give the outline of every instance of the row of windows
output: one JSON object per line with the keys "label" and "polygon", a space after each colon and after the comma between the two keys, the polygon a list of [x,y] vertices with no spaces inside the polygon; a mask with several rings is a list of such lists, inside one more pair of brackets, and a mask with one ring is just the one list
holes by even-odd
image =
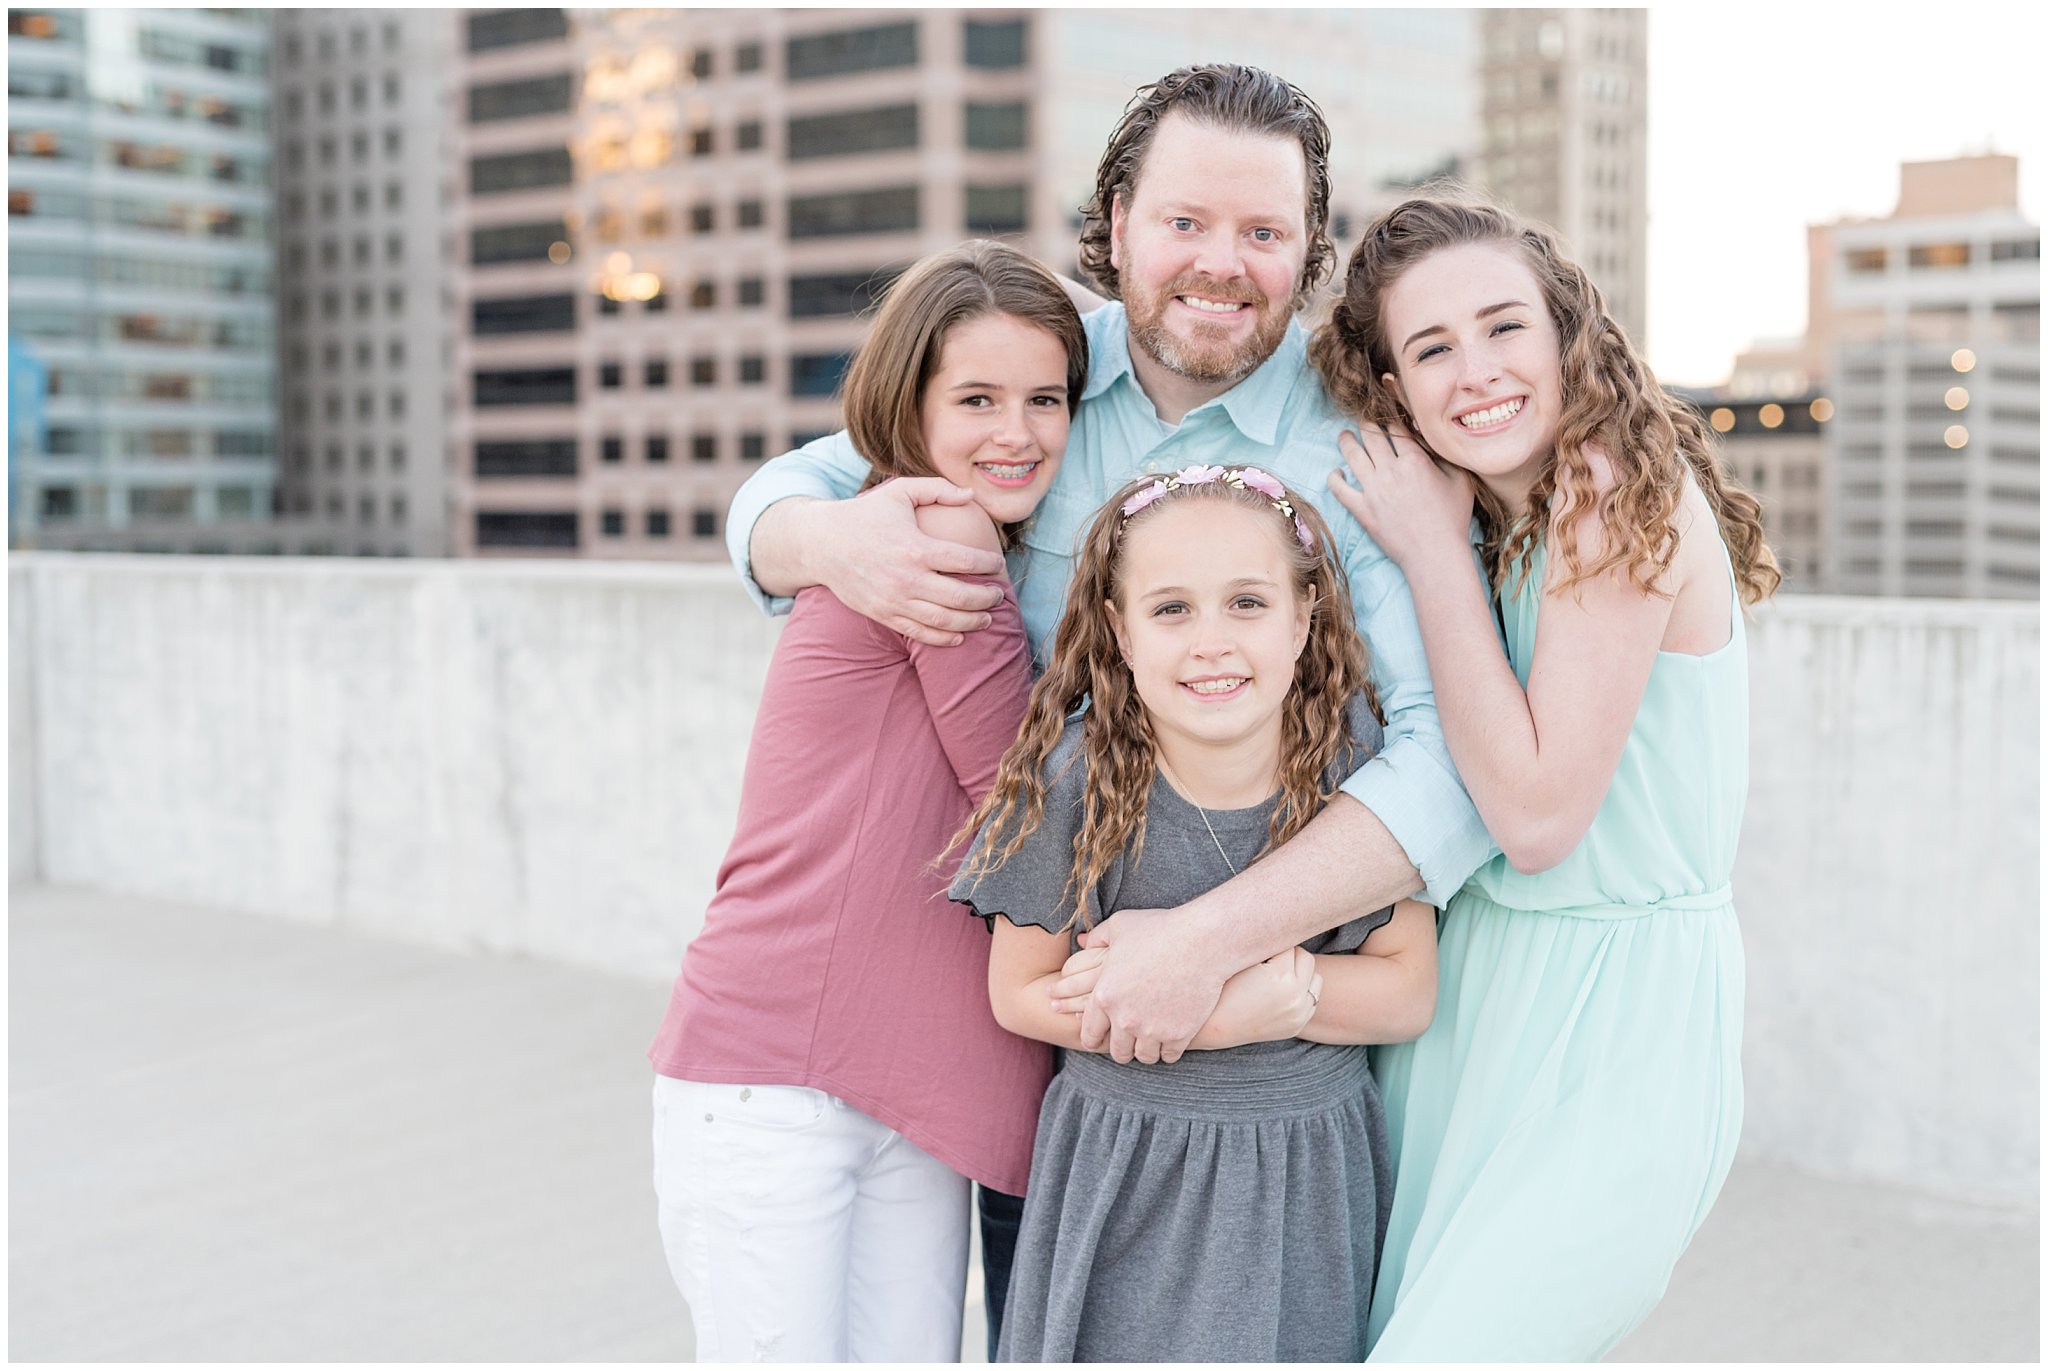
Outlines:
{"label": "row of windows", "polygon": [[[282,316],[287,323],[298,323],[308,318],[309,296],[303,292],[294,291],[283,296]],[[338,320],[342,313],[342,293],[334,288],[320,291],[317,299],[319,317],[325,320]],[[353,313],[356,318],[367,318],[372,312],[376,294],[369,286],[357,286],[352,293]],[[385,287],[384,302],[386,313],[392,316],[403,315],[406,305],[405,286],[394,284]]]}
{"label": "row of windows", "polygon": [[[294,446],[289,458],[289,469],[294,475],[303,476],[312,472],[311,452],[304,444]],[[407,447],[402,441],[394,441],[388,445],[388,466],[393,473],[403,472],[407,464]],[[339,473],[344,469],[343,448],[339,443],[328,443],[324,450],[325,467],[329,473]],[[376,447],[370,443],[360,443],[357,448],[357,467],[360,472],[370,472],[376,467]]]}
{"label": "row of windows", "polygon": [[[303,167],[306,145],[297,139],[289,139],[282,144],[282,161],[285,169],[295,171]],[[320,167],[331,167],[339,154],[337,140],[330,134],[323,134],[313,144]],[[350,159],[361,165],[369,159],[371,141],[368,131],[359,130],[350,135]],[[403,131],[395,126],[384,130],[382,136],[383,153],[387,157],[399,157],[403,146]]]}
{"label": "row of windows", "polygon": [[[283,36],[282,45],[284,61],[289,66],[296,66],[304,60],[305,46],[302,33],[292,32]],[[399,22],[387,20],[382,24],[382,43],[385,53],[399,52],[404,40]],[[337,56],[336,35],[333,31],[322,31],[316,37],[315,50],[321,63],[331,62]],[[349,56],[360,57],[367,53],[369,45],[368,29],[360,25],[351,25],[348,34]]]}
{"label": "row of windows", "polygon": [[[323,81],[312,87],[315,109],[320,116],[331,116],[337,112],[338,94],[335,83]],[[282,108],[286,122],[298,121],[306,113],[305,88],[294,86],[283,91]],[[367,76],[356,76],[348,82],[348,102],[352,110],[362,112],[370,109],[370,85]],[[384,73],[380,83],[382,104],[387,107],[398,105],[404,96],[401,77],[396,73]]]}
{"label": "row of windows", "polygon": [[[292,344],[286,359],[292,380],[304,378],[310,363],[310,350],[304,342]],[[331,340],[322,345],[321,355],[322,367],[329,373],[338,372],[342,366],[343,350],[339,341]],[[406,346],[403,337],[391,337],[387,343],[386,356],[388,366],[394,370],[404,367],[406,359]],[[369,339],[357,339],[354,351],[355,366],[366,370],[374,364],[375,347]]]}
{"label": "row of windows", "polygon": [[566,11],[560,9],[515,9],[471,13],[466,20],[467,51],[478,52],[538,42],[558,41],[567,37]]}
{"label": "row of windows", "polygon": [[129,458],[185,459],[206,457],[253,458],[268,457],[272,451],[271,430],[207,430],[188,428],[121,429],[53,423],[48,430],[47,452],[54,457],[89,456],[118,459]]}
{"label": "row of windows", "polygon": [[[279,505],[288,507],[288,512],[308,517],[313,513],[314,503],[312,492],[300,490],[287,494],[278,492]],[[364,494],[359,497],[357,507],[357,521],[364,526],[374,526],[378,521],[379,500],[374,495]],[[395,526],[403,526],[407,520],[408,508],[405,494],[392,494],[388,500],[389,520]],[[346,498],[338,493],[329,493],[323,502],[328,519],[339,520],[345,518]]]}
{"label": "row of windows", "polygon": [[[294,273],[305,270],[309,260],[306,242],[294,239],[284,246],[285,267]],[[341,262],[340,240],[329,238],[320,241],[318,258],[320,267],[331,270],[337,269]],[[353,240],[351,258],[356,267],[370,266],[374,257],[372,241],[367,235],[357,235]],[[384,259],[387,264],[400,264],[404,258],[404,236],[395,232],[385,236]]]}
{"label": "row of windows", "polygon": [[[479,479],[526,478],[574,478],[579,472],[579,445],[575,438],[555,438],[477,441],[474,453],[474,472]],[[688,459],[697,464],[714,464],[720,459],[722,444],[719,434],[695,433],[687,439]],[[764,431],[747,431],[737,436],[736,452],[741,461],[758,462],[767,457],[767,437]],[[657,434],[643,437],[640,451],[645,462],[661,466],[670,460],[671,442],[669,435]],[[597,459],[609,466],[625,462],[626,440],[619,436],[603,436],[598,440]]]}
{"label": "row of windows", "polygon": [[[575,404],[578,396],[578,378],[574,367],[480,369],[473,374],[474,403],[479,407]],[[794,397],[833,395],[850,357],[843,353],[792,356],[789,393]],[[690,360],[688,370],[690,386],[710,389],[721,383],[720,359],[701,355]],[[739,356],[733,375],[740,385],[761,385],[767,381],[767,360],[758,353]],[[662,389],[670,385],[671,369],[668,359],[649,359],[641,364],[641,380],[647,389]],[[625,386],[625,364],[610,361],[596,366],[596,385],[599,390],[618,390]]]}
{"label": "row of windows", "polygon": [[[787,236],[792,239],[915,231],[921,227],[920,187],[906,186],[791,197],[788,202]],[[969,185],[965,189],[964,224],[969,234],[997,234],[1021,232],[1028,227],[1028,188],[1025,184]]]}
{"label": "row of windows", "polygon": [[[344,411],[343,396],[336,392],[328,392],[322,396],[321,414],[326,423],[342,422]],[[311,421],[312,397],[302,393],[292,395],[288,407],[288,415],[293,422],[303,424]],[[371,421],[377,416],[376,397],[374,391],[362,390],[355,395],[355,418],[359,421]],[[407,412],[407,396],[404,390],[391,390],[386,397],[386,414],[393,420],[403,419]]]}
{"label": "row of windows", "polygon": [[45,128],[10,128],[8,134],[8,156],[53,161],[93,161],[103,166],[164,176],[228,183],[262,184],[268,171],[265,159],[219,152],[204,152],[176,143],[146,143],[122,138],[91,143],[71,133]]}
{"label": "row of windows", "polygon": [[[872,270],[790,277],[787,282],[789,318],[850,317],[871,309],[902,269],[886,267]],[[472,332],[487,335],[574,331],[576,324],[575,295],[565,292],[479,299],[472,302]],[[743,277],[733,282],[733,301],[744,310],[766,305],[766,280],[761,277]],[[701,279],[690,286],[686,298],[690,311],[707,311],[720,307],[720,283]],[[624,309],[622,302],[600,295],[596,302],[600,314],[617,315]],[[649,312],[667,310],[669,297],[666,290],[640,303]]]}
{"label": "row of windows", "polygon": [[[97,316],[75,311],[67,323],[54,312],[21,310],[11,314],[10,325],[14,332],[46,339],[58,338],[76,341],[235,350],[269,350],[274,340],[270,320],[224,320],[192,318],[143,310]],[[10,254],[10,270],[18,272],[22,254]]]}
{"label": "row of windows", "polygon": [[267,375],[77,370],[55,366],[47,372],[48,394],[53,397],[73,397],[165,403],[223,404],[257,406],[268,404],[276,391]]}
{"label": "row of windows", "polygon": [[[306,218],[307,202],[303,191],[293,189],[282,197],[282,223],[296,225]],[[327,187],[320,191],[317,200],[319,218],[323,221],[330,221],[339,213],[340,203],[337,188]],[[371,209],[372,199],[369,185],[359,183],[351,188],[350,205],[355,213],[367,213]],[[383,205],[388,210],[398,210],[403,205],[403,186],[399,180],[389,180],[384,185]]]}
{"label": "row of windows", "polygon": [[[94,102],[99,107],[125,114],[143,114],[160,121],[200,121],[222,128],[247,128],[261,132],[269,124],[265,106],[211,94],[195,95],[158,82],[144,89],[127,88]],[[12,99],[70,101],[92,99],[89,87],[72,72],[9,67],[8,92]]]}
{"label": "row of windows", "polygon": [[569,148],[559,147],[487,156],[473,157],[470,162],[470,192],[477,195],[511,192],[537,188],[569,185],[573,179],[573,161]]}
{"label": "row of windows", "polygon": [[[9,217],[37,218],[94,223],[174,236],[238,240],[266,240],[270,229],[268,215],[216,205],[173,203],[117,197],[88,197],[67,191],[46,191],[21,187],[8,188]],[[88,268],[82,262],[70,274],[83,276]]]}
{"label": "row of windows", "polygon": [[[272,282],[268,268],[222,265],[121,256],[92,257],[88,269],[92,279],[108,284],[214,295],[269,295]],[[76,310],[38,312],[24,306],[12,311],[13,332],[45,337],[68,336],[82,317]],[[32,329],[26,321],[39,320],[39,326]],[[10,254],[10,267],[14,270],[14,256]]]}
{"label": "row of windows", "polygon": [[[1965,267],[1978,257],[1975,247],[1965,240],[1941,243],[1908,245],[1906,256],[1907,267],[1915,270]],[[1845,249],[1842,264],[1853,274],[1869,274],[1885,272],[1896,258],[1885,245]],[[1988,261],[2038,261],[2040,252],[2039,239],[1993,241],[1988,248]]]}
{"label": "row of windows", "polygon": [[[579,548],[581,518],[575,511],[478,511],[475,520],[476,543],[479,547],[574,549]],[[691,536],[701,540],[716,539],[720,533],[720,513],[715,508],[699,506],[690,513]],[[603,537],[625,537],[628,519],[623,509],[603,509],[598,516],[598,529]],[[668,510],[646,510],[643,524],[647,537],[664,538],[671,536],[672,515]]]}

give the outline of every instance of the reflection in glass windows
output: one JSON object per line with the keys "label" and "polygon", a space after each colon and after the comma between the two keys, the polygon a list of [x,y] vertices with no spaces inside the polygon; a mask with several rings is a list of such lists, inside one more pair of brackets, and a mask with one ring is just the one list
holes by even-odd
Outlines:
{"label": "reflection in glass windows", "polygon": [[481,265],[509,262],[550,260],[550,249],[558,242],[567,243],[567,231],[563,220],[545,222],[497,226],[473,229],[471,235],[471,262]]}
{"label": "reflection in glass windows", "polygon": [[1028,138],[1028,115],[1025,101],[999,103],[969,102],[965,107],[965,146],[971,150],[1008,151],[1026,148]]}
{"label": "reflection in glass windows", "polygon": [[892,150],[916,148],[919,141],[918,107],[914,104],[898,104],[884,107],[789,118],[787,129],[787,157],[792,161]]}
{"label": "reflection in glass windows", "polygon": [[566,146],[515,153],[473,157],[470,162],[470,188],[472,193],[480,195],[571,184],[574,163]]}
{"label": "reflection in glass windows", "polygon": [[479,335],[571,331],[575,326],[575,300],[573,294],[565,293],[474,300],[472,307],[473,332]]}
{"label": "reflection in glass windows", "polygon": [[571,108],[573,79],[569,72],[561,72],[541,76],[474,86],[468,90],[468,118],[472,124],[544,114],[566,112]]}
{"label": "reflection in glass windows", "polygon": [[914,21],[790,38],[785,43],[785,77],[793,82],[858,72],[912,66],[917,63],[917,26]]}
{"label": "reflection in glass windows", "polygon": [[788,204],[788,236],[792,239],[915,230],[919,225],[919,187],[914,185],[820,195],[790,197]]}

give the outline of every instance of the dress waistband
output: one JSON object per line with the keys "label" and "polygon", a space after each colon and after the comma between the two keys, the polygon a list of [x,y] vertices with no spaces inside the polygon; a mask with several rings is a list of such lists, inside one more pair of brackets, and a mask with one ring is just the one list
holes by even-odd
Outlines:
{"label": "dress waistband", "polygon": [[1321,1112],[1342,1103],[1370,1096],[1376,1101],[1365,1047],[1287,1042],[1218,1051],[1188,1052],[1174,1064],[1117,1063],[1107,1055],[1064,1051],[1054,1087],[1072,1089],[1094,1099],[1156,1113],[1211,1120],[1260,1119]]}
{"label": "dress waistband", "polygon": [[1539,910],[1524,911],[1502,903],[1469,886],[1454,900],[1454,906],[1468,900],[1513,913],[1527,912],[1566,917],[1600,920],[1630,920],[1664,912],[1717,910],[1733,904],[1732,886],[1725,884],[1715,890],[1688,895],[1680,895],[1640,904],[1591,904]]}

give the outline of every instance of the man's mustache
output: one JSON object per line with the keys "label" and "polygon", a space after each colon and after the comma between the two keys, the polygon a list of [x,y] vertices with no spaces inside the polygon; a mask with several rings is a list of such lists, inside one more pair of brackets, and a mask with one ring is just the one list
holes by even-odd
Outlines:
{"label": "man's mustache", "polygon": [[1225,283],[1203,276],[1188,276],[1171,281],[1161,293],[1164,297],[1185,294],[1197,294],[1223,301],[1248,304],[1256,308],[1266,306],[1269,298],[1250,281]]}

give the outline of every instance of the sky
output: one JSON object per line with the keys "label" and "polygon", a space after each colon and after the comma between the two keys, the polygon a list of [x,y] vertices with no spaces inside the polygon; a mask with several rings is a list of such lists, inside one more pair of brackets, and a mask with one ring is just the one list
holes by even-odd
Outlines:
{"label": "sky", "polygon": [[2023,20],[2024,7],[1973,0],[1908,7],[1792,3],[1776,5],[1687,3],[1653,6],[1649,19],[1648,203],[1649,233],[1647,352],[1657,377],[1668,384],[1710,385],[1726,379],[1735,354],[1759,338],[1798,336],[1805,326],[1807,223],[1888,215],[1896,204],[1899,163],[1991,150],[2020,157],[2021,208],[2038,223],[2044,140],[2044,79],[2034,68],[2040,22]]}

